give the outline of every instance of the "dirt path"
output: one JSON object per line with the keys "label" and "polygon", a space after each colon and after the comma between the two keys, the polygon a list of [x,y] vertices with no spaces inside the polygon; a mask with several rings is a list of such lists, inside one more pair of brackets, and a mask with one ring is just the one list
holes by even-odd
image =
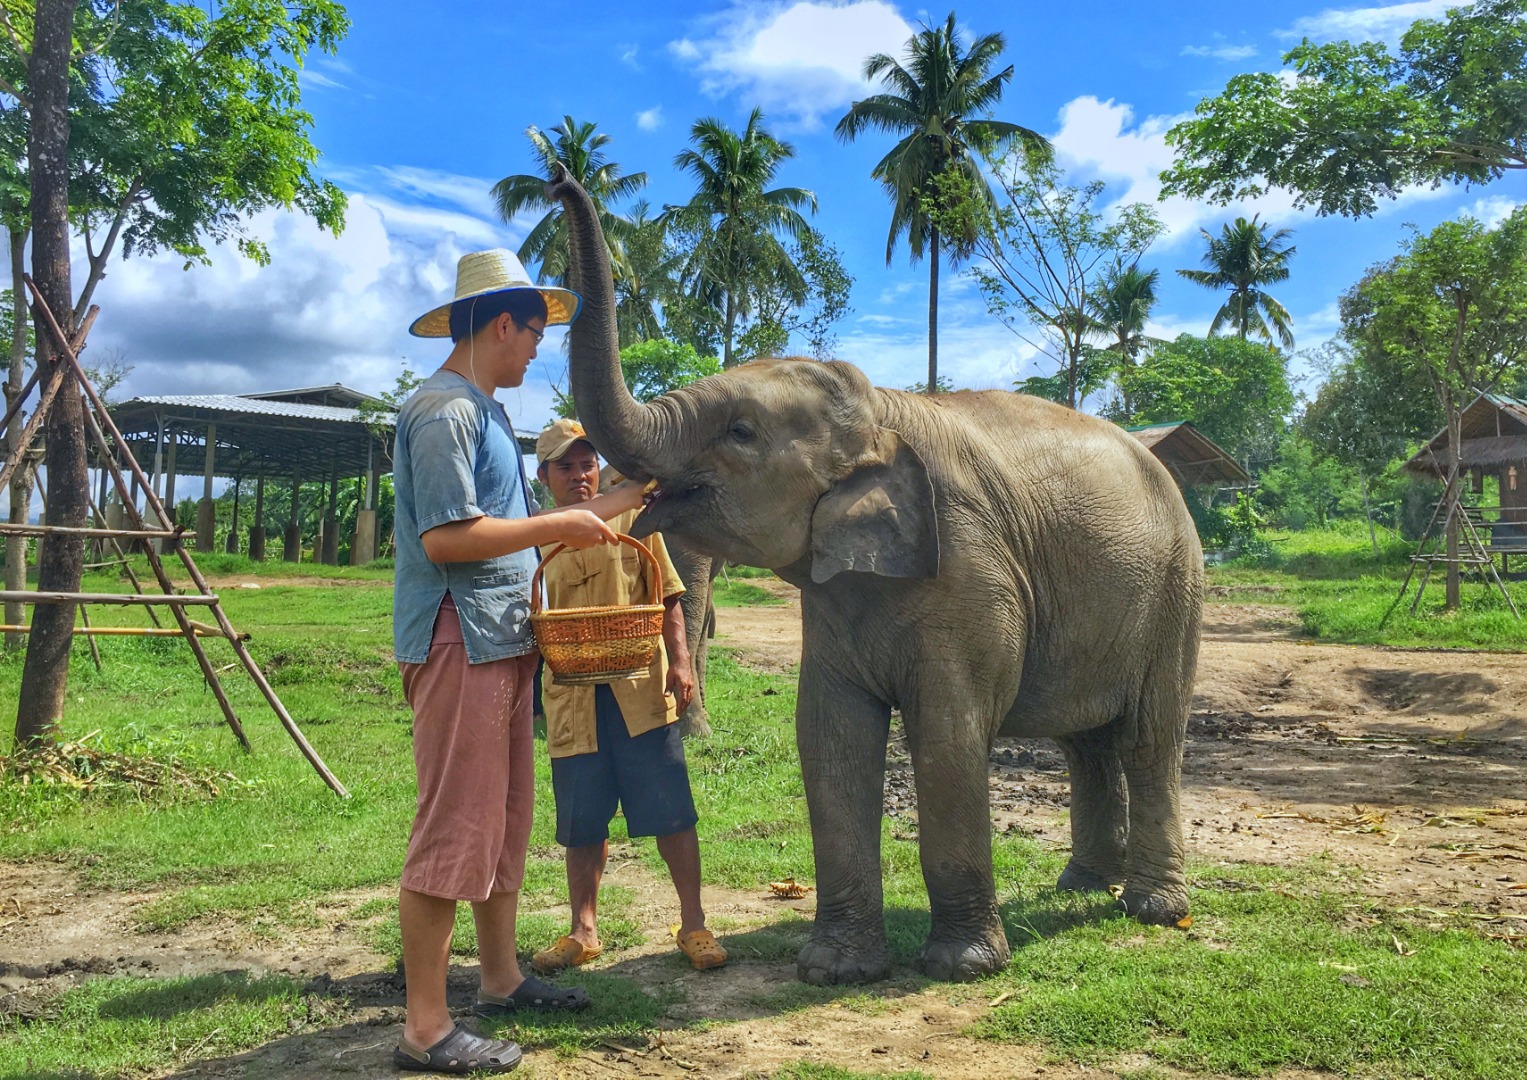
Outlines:
{"label": "dirt path", "polygon": [[[1527,917],[1527,660],[1518,655],[1315,645],[1299,638],[1285,608],[1221,604],[1209,606],[1185,765],[1183,805],[1190,855],[1226,866],[1229,877],[1240,862],[1288,864],[1326,853],[1334,874],[1392,906]],[[368,923],[354,914],[365,902],[392,890],[334,896],[314,913],[310,928],[272,932],[229,920],[203,920],[174,935],[134,931],[132,913],[156,894],[90,891],[62,865],[0,866],[0,1012],[42,1018],[58,989],[99,973],[181,975],[238,969],[309,977],[311,998],[343,1024],[287,1037],[233,1058],[189,1065],[175,1077],[387,1076],[403,998],[385,959],[370,949]],[[600,960],[600,966],[676,995],[667,1023],[724,1022],[661,1032],[661,1040],[626,1048],[613,1044],[571,1060],[533,1053],[527,1073],[536,1076],[763,1076],[782,1064],[803,1059],[871,1072],[917,1069],[938,1077],[1107,1076],[1109,1071],[1045,1064],[1031,1048],[979,1044],[959,1033],[992,1005],[972,989],[891,983],[783,1017],[767,999],[793,985],[793,964],[768,955],[704,975],[690,971],[665,937],[672,891],[623,850],[615,850],[607,880],[636,893],[632,917],[646,931],[647,943]],[[1064,761],[1052,743],[1001,739],[990,765],[994,823],[1061,846],[1069,843]],[[800,659],[799,611],[789,588],[774,582],[787,604],[720,610],[717,642],[753,667],[786,672]],[[780,901],[707,887],[707,908],[729,936],[779,922]],[[885,810],[915,832],[916,808],[905,749],[893,745]],[[463,1006],[470,999],[473,972],[455,972],[452,991]],[[1522,920],[1486,924],[1521,934]],[[786,903],[810,917],[811,899]]]}

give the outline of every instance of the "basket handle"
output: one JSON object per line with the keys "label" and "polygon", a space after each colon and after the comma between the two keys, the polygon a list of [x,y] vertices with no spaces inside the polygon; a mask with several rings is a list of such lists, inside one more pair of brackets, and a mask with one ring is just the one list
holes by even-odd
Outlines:
{"label": "basket handle", "polygon": [[[655,557],[646,547],[633,537],[623,534],[616,534],[617,540],[633,547],[644,557],[648,564],[652,598],[650,602],[653,607],[662,604],[661,589],[661,572]],[[567,545],[558,543],[540,562],[533,575],[531,583],[531,614],[539,614],[542,610],[542,591],[540,587],[543,571],[552,558],[567,548]]]}

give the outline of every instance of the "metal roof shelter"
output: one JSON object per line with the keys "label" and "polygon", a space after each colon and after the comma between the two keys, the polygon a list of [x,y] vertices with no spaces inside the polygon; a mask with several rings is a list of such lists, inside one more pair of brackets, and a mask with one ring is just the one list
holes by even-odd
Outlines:
{"label": "metal roof shelter", "polygon": [[1165,465],[1181,488],[1213,484],[1249,484],[1252,478],[1237,461],[1188,421],[1173,421],[1127,428],[1128,432],[1140,441]]}
{"label": "metal roof shelter", "polygon": [[212,548],[212,478],[257,479],[256,526],[250,537],[250,556],[263,557],[264,536],[258,525],[263,508],[263,481],[272,477],[293,482],[292,520],[287,529],[286,559],[295,562],[300,554],[300,535],[295,535],[297,490],[303,482],[328,484],[328,512],[317,548],[320,561],[337,562],[338,536],[333,520],[339,480],[358,477],[366,488],[363,514],[351,550],[351,562],[367,562],[376,552],[375,517],[377,482],[387,460],[393,415],[385,401],[338,384],[239,395],[181,395],[140,397],[111,407],[110,412],[134,458],[150,477],[163,502],[173,509],[176,475],[201,475],[203,484],[197,534],[198,551]]}

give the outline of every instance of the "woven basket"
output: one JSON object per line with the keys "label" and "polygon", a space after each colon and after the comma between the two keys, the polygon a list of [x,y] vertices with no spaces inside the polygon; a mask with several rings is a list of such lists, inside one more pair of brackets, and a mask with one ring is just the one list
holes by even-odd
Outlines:
{"label": "woven basket", "polygon": [[539,563],[531,583],[531,620],[540,652],[558,684],[584,685],[606,683],[646,675],[662,635],[665,610],[660,597],[660,574],[655,557],[633,537],[617,534],[620,542],[633,546],[648,563],[652,597],[650,605],[606,606],[542,610],[541,577],[548,562],[566,547],[559,544]]}

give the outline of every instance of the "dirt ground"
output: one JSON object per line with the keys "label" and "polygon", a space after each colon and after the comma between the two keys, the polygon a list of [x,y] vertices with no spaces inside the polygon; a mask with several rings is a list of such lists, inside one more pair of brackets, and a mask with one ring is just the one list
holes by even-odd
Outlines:
{"label": "dirt ground", "polygon": [[[1185,763],[1183,813],[1190,854],[1213,863],[1291,864],[1324,854],[1336,874],[1392,907],[1413,909],[1437,923],[1465,920],[1496,937],[1527,936],[1527,660],[1522,655],[1315,645],[1300,638],[1286,608],[1213,603],[1205,611],[1203,646]],[[184,1078],[396,1075],[387,1061],[401,1018],[401,991],[384,958],[369,950],[366,925],[349,916],[362,902],[387,891],[336,896],[314,914],[314,929],[269,931],[230,920],[205,920],[172,935],[135,932],[131,913],[156,894],[93,891],[62,865],[0,865],[0,1012],[44,1020],[56,991],[96,974],[176,975],[226,971],[283,972],[308,980],[310,1014],[337,1026],[296,1034],[229,1059],[195,1063],[165,1075]],[[672,909],[671,888],[617,850],[606,880],[633,890],[647,944],[605,957],[597,965],[654,987],[671,987],[686,1004],[669,1009],[673,1025],[720,1020],[629,1047],[611,1044],[573,1059],[533,1052],[521,1074],[539,1077],[764,1076],[784,1063],[807,1060],[870,1072],[912,1070],[953,1078],[1108,1076],[1111,1071],[1046,1063],[1037,1049],[977,1043],[960,1032],[993,1005],[974,988],[913,989],[895,984],[780,1017],[760,999],[793,981],[793,964],[739,961],[713,973],[692,973],[673,950],[664,930]],[[1069,842],[1064,762],[1056,747],[1041,741],[1001,740],[991,759],[993,823],[1063,846]],[[800,657],[799,609],[783,584],[784,606],[721,609],[716,642],[753,667],[784,672]],[[777,920],[782,903],[761,895],[706,888],[711,919],[732,932]],[[893,745],[885,811],[915,831],[916,807],[905,749]],[[452,990],[464,1005],[474,986],[470,970],[454,973]],[[786,904],[810,916],[811,897]],[[1123,1061],[1121,1072],[1149,1063]]]}

